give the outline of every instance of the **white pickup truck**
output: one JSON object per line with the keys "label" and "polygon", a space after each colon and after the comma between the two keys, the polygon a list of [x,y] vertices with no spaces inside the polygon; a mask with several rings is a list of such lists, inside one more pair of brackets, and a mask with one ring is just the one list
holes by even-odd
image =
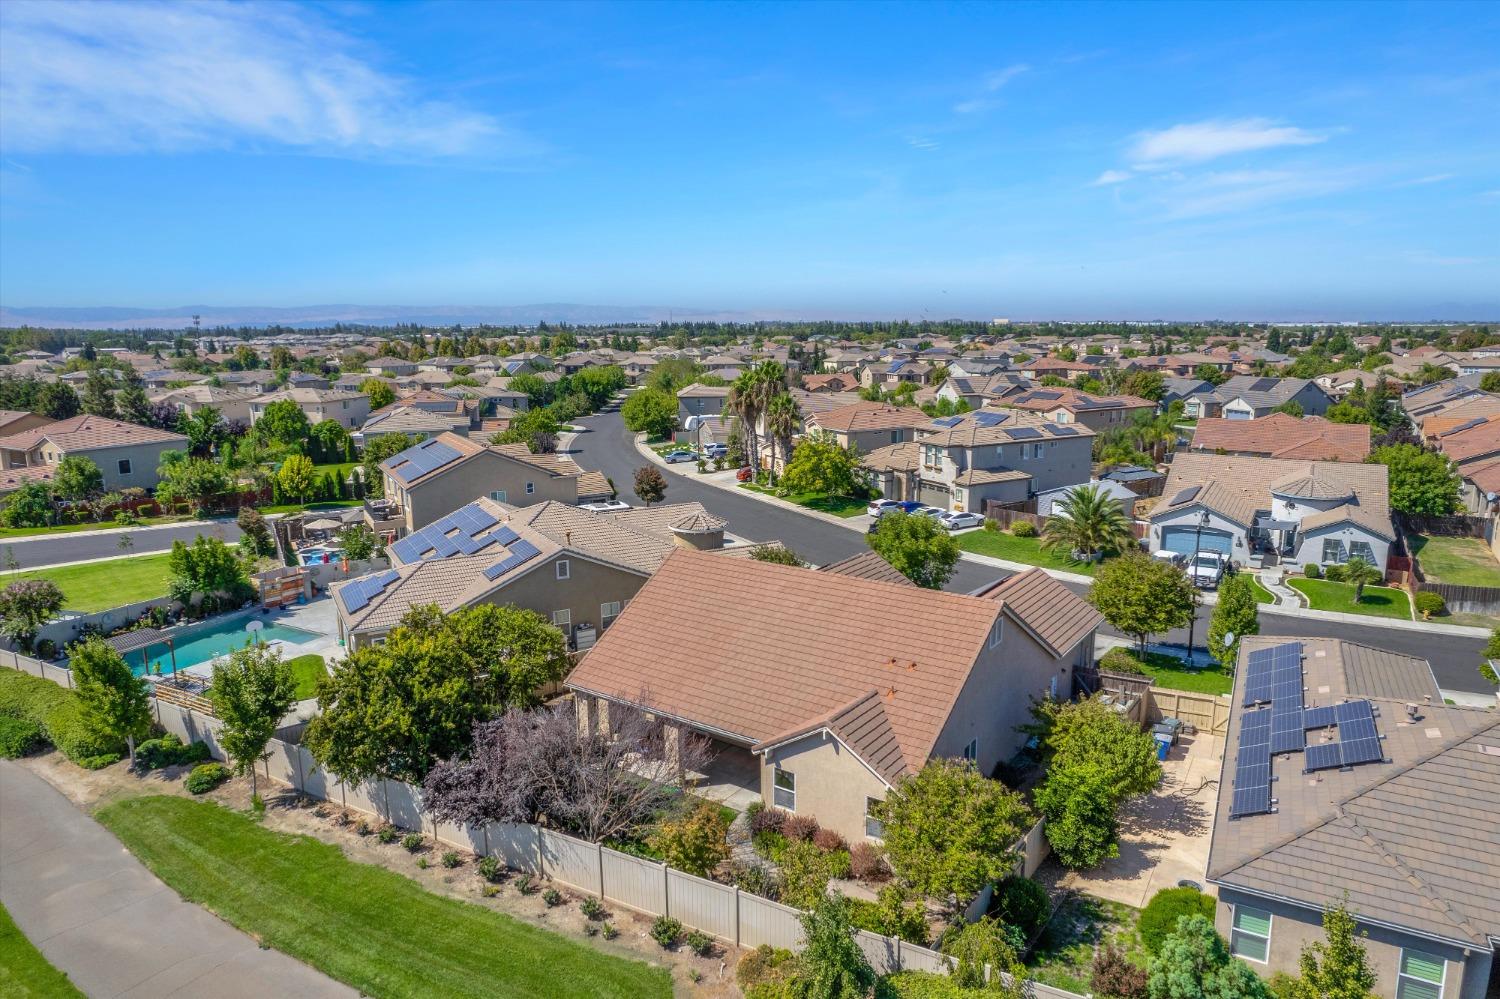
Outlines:
{"label": "white pickup truck", "polygon": [[1222,554],[1210,551],[1199,551],[1186,568],[1187,573],[1194,586],[1203,589],[1216,589],[1226,570],[1226,560]]}

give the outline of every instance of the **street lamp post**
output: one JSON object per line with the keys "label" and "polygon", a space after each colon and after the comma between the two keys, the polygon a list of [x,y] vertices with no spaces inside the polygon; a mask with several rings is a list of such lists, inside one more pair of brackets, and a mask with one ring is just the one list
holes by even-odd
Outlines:
{"label": "street lamp post", "polygon": [[[1189,567],[1190,582],[1196,591],[1196,579],[1197,558],[1201,548],[1201,536],[1203,528],[1209,525],[1210,519],[1207,510],[1201,512],[1196,526],[1194,555]],[[1187,652],[1187,661],[1189,666],[1193,665],[1194,647],[1194,630],[1196,622],[1196,592],[1194,596],[1194,610],[1190,619]]]}

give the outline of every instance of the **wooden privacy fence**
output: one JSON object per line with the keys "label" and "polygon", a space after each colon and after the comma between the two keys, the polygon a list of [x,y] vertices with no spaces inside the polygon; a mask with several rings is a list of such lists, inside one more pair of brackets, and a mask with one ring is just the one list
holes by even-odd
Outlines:
{"label": "wooden privacy fence", "polygon": [[1208,694],[1171,690],[1152,686],[1148,706],[1148,720],[1153,723],[1169,717],[1174,717],[1194,726],[1200,732],[1219,735],[1226,735],[1230,709],[1230,701],[1227,697]]}
{"label": "wooden privacy fence", "polygon": [[[679,871],[659,862],[627,854],[552,830],[526,823],[492,823],[478,827],[432,821],[425,816],[419,790],[401,782],[381,780],[349,786],[321,769],[305,748],[278,738],[271,740],[262,774],[309,796],[345,807],[382,816],[396,827],[431,835],[438,843],[501,859],[508,868],[548,879],[651,917],[666,915],[738,947],[801,948],[803,937],[799,910],[738,889]],[[948,973],[952,960],[928,948],[861,930],[856,940],[879,975],[905,970]],[[226,759],[217,738],[220,721],[158,699],[161,725],[187,742],[203,740],[216,758]],[[1033,872],[1045,855],[1046,845],[1039,821],[1018,844],[1018,872]],[[1033,982],[1034,994],[1052,999],[1083,999],[1075,994]]]}

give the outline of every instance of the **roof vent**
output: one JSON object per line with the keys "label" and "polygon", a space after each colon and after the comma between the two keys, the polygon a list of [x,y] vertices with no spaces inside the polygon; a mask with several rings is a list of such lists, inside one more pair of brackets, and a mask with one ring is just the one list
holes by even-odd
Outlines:
{"label": "roof vent", "polygon": [[1418,720],[1419,714],[1419,708],[1417,704],[1408,702],[1405,706],[1406,713],[1409,721],[1414,723]]}

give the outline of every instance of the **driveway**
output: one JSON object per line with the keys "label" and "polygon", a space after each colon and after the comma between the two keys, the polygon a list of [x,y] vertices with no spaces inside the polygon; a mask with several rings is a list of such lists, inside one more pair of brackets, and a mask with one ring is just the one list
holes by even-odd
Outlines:
{"label": "driveway", "polygon": [[358,993],[278,951],[261,949],[253,939],[198,906],[184,901],[146,869],[111,834],[70,803],[46,781],[16,763],[0,759],[0,899],[29,940],[82,991],[92,997],[203,997],[213,999],[265,997],[356,997]]}

